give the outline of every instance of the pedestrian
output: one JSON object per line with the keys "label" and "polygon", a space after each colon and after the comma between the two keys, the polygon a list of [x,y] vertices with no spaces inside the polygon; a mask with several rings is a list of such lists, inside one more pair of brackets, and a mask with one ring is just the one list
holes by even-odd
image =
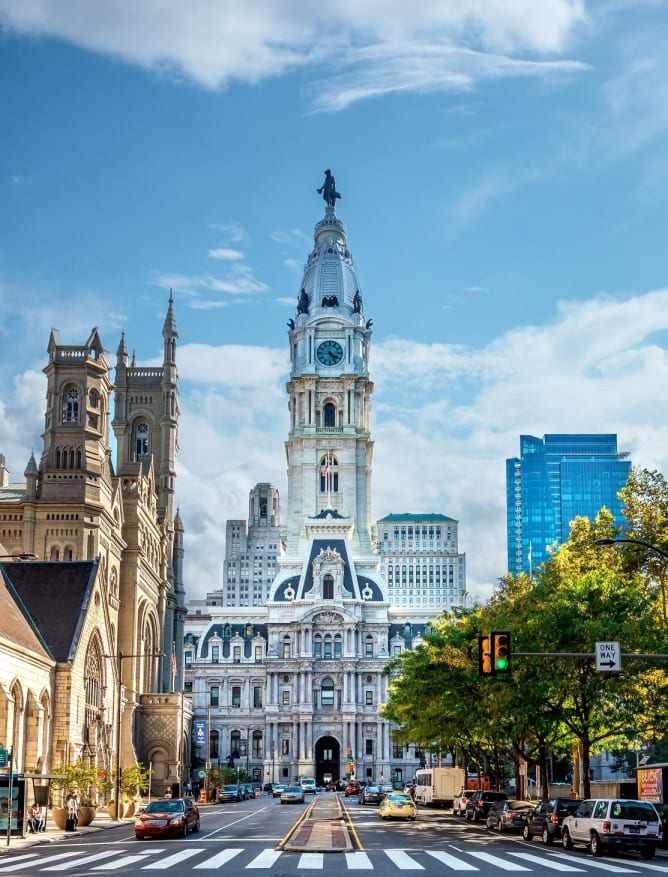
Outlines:
{"label": "pedestrian", "polygon": [[67,815],[65,829],[67,831],[76,831],[78,820],[78,802],[76,796],[73,794],[69,794],[67,801]]}

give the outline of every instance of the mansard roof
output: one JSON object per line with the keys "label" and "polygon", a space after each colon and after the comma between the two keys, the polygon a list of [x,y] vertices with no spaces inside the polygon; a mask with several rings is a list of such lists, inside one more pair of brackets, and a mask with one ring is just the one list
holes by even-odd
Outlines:
{"label": "mansard roof", "polygon": [[[258,624],[252,621],[238,623],[224,622],[218,622],[210,625],[199,643],[199,653],[202,658],[208,658],[210,642],[213,638],[222,640],[222,653],[221,657],[226,659],[232,656],[231,650],[232,640],[236,638],[242,638],[244,642],[244,658],[251,658],[254,637],[260,636],[267,641],[268,636],[266,624]],[[247,636],[246,630],[249,623],[252,627],[252,636]]]}
{"label": "mansard roof", "polygon": [[398,522],[402,521],[423,522],[448,522],[457,523],[457,520],[442,514],[434,513],[419,514],[415,513],[406,513],[400,514],[392,513],[378,520],[378,523],[385,522]]}

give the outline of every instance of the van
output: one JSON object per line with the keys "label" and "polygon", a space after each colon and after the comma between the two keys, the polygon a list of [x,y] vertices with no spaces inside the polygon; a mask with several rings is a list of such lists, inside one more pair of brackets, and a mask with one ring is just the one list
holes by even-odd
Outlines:
{"label": "van", "polygon": [[314,778],[303,778],[300,783],[301,788],[304,793],[316,793],[316,782]]}

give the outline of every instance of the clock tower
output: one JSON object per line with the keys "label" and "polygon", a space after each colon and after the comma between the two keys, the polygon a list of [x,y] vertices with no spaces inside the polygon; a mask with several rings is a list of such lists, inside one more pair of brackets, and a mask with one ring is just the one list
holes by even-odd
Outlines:
{"label": "clock tower", "polygon": [[343,529],[355,554],[371,555],[371,525],[370,486],[373,445],[369,430],[369,405],[373,384],[369,379],[368,360],[372,320],[365,320],[362,296],[344,225],[335,212],[335,199],[329,199],[323,219],[315,226],[313,247],[306,262],[294,319],[289,321],[291,375],[287,388],[289,396],[290,428],[286,448],[288,471],[287,555],[303,557],[318,521],[338,522],[338,527]]}

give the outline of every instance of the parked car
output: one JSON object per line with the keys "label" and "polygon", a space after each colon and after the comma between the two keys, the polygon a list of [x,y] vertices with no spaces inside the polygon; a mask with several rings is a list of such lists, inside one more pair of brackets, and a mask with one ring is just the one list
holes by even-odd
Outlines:
{"label": "parked car", "polygon": [[221,787],[218,792],[218,800],[221,802],[235,801],[240,802],[244,796],[240,786],[233,784],[226,784]]}
{"label": "parked car", "polygon": [[272,788],[272,795],[274,798],[279,797],[286,786],[285,784],[274,784]]}
{"label": "parked car", "polygon": [[546,801],[542,801],[525,816],[525,823],[523,829],[523,836],[524,840],[530,841],[534,835],[540,836],[544,844],[548,845],[561,838],[561,828],[564,818],[577,810],[581,803],[581,799],[559,798],[553,798]]}
{"label": "parked car", "polygon": [[255,791],[252,783],[243,783],[239,786],[244,800],[254,799],[255,795]]}
{"label": "parked car", "polygon": [[469,799],[473,794],[475,790],[471,789],[472,790],[462,790],[459,795],[455,797],[453,804],[453,815],[458,816],[465,816],[466,806]]}
{"label": "parked car", "polygon": [[135,818],[135,838],[139,840],[149,837],[162,837],[169,836],[186,837],[189,831],[196,833],[200,831],[200,817],[198,807],[190,797],[157,800],[147,804],[142,812]]}
{"label": "parked car", "polygon": [[360,787],[358,800],[360,804],[379,804],[385,796],[385,795],[380,786],[376,785]]}
{"label": "parked car", "polygon": [[412,820],[416,820],[417,811],[416,804],[409,795],[397,792],[391,792],[383,798],[379,805],[379,815],[381,820],[389,818],[396,818]]}
{"label": "parked car", "polygon": [[626,850],[638,851],[643,859],[648,860],[654,858],[656,847],[661,843],[662,827],[660,818],[655,808],[650,802],[631,799],[588,799],[581,802],[575,813],[564,818],[562,825],[562,844],[565,849],[571,849],[575,843],[582,843],[588,846],[593,856],[598,857],[609,851]]}
{"label": "parked car", "polygon": [[360,782],[355,780],[350,780],[346,785],[344,791],[344,796],[347,797],[358,794],[362,787]]}
{"label": "parked car", "polygon": [[526,816],[535,806],[530,802],[519,800],[501,800],[493,803],[488,812],[486,818],[486,828],[495,829],[500,832],[507,831],[515,831],[519,832],[523,830]]}
{"label": "parked car", "polygon": [[465,814],[466,819],[470,821],[477,821],[485,819],[490,808],[495,802],[507,800],[507,796],[504,792],[481,790],[476,790],[466,803]]}
{"label": "parked car", "polygon": [[301,786],[285,786],[280,795],[280,804],[299,803],[304,803],[304,792]]}

